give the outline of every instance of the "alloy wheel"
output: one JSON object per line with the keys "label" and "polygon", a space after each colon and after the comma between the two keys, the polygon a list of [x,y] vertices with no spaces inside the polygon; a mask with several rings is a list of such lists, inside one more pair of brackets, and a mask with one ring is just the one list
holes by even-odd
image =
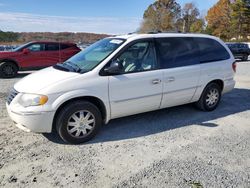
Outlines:
{"label": "alloy wheel", "polygon": [[219,99],[219,92],[216,88],[212,88],[214,89],[211,89],[208,93],[206,97],[206,104],[208,107],[212,107],[216,105],[218,103]]}
{"label": "alloy wheel", "polygon": [[6,73],[4,74],[10,76],[15,74],[15,71],[13,66],[11,65],[7,65],[9,64],[5,65],[3,68],[3,72]]}
{"label": "alloy wheel", "polygon": [[77,112],[76,111],[73,115],[72,114],[68,120],[67,126],[67,130],[69,134],[73,137],[77,138],[81,138],[85,137],[90,134],[93,130],[95,126],[96,121],[94,115],[90,112],[86,110],[82,110]]}

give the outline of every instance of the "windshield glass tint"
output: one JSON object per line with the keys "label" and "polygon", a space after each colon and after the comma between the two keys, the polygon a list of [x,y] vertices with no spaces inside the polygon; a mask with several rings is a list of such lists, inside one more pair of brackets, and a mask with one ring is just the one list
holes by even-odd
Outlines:
{"label": "windshield glass tint", "polygon": [[111,38],[107,38],[99,41],[90,46],[83,51],[79,53],[72,57],[63,64],[67,66],[69,63],[71,66],[78,67],[81,71],[79,72],[87,72],[93,69],[120,46],[124,43],[125,40],[123,39]]}

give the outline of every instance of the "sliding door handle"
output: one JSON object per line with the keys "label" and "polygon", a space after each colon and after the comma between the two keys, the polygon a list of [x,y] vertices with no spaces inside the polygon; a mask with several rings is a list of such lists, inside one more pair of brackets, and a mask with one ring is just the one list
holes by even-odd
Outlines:
{"label": "sliding door handle", "polygon": [[174,82],[175,81],[175,77],[169,77],[168,79],[167,77],[167,82]]}
{"label": "sliding door handle", "polygon": [[160,79],[156,79],[152,81],[152,84],[157,85],[155,84],[160,84],[161,82],[161,80]]}

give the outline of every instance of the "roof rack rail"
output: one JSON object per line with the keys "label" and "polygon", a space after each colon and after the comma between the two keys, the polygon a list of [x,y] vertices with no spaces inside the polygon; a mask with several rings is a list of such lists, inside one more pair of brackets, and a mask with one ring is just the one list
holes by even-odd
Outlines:
{"label": "roof rack rail", "polygon": [[137,31],[128,33],[128,35],[132,35],[138,33],[136,32]]}
{"label": "roof rack rail", "polygon": [[154,34],[163,33],[159,30],[157,31],[150,31],[146,34]]}
{"label": "roof rack rail", "polygon": [[178,30],[176,31],[149,31],[148,34],[153,34],[166,33],[182,33],[182,32]]}

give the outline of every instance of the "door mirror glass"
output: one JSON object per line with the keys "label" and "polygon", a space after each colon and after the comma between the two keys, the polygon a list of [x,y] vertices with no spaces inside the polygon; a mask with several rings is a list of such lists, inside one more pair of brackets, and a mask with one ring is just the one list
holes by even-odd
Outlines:
{"label": "door mirror glass", "polygon": [[109,67],[105,68],[104,71],[109,74],[113,75],[120,74],[123,72],[123,66],[121,62],[117,59],[117,60],[112,61],[112,62]]}
{"label": "door mirror glass", "polygon": [[25,48],[22,50],[23,54],[27,54],[31,52],[30,51],[28,48]]}

